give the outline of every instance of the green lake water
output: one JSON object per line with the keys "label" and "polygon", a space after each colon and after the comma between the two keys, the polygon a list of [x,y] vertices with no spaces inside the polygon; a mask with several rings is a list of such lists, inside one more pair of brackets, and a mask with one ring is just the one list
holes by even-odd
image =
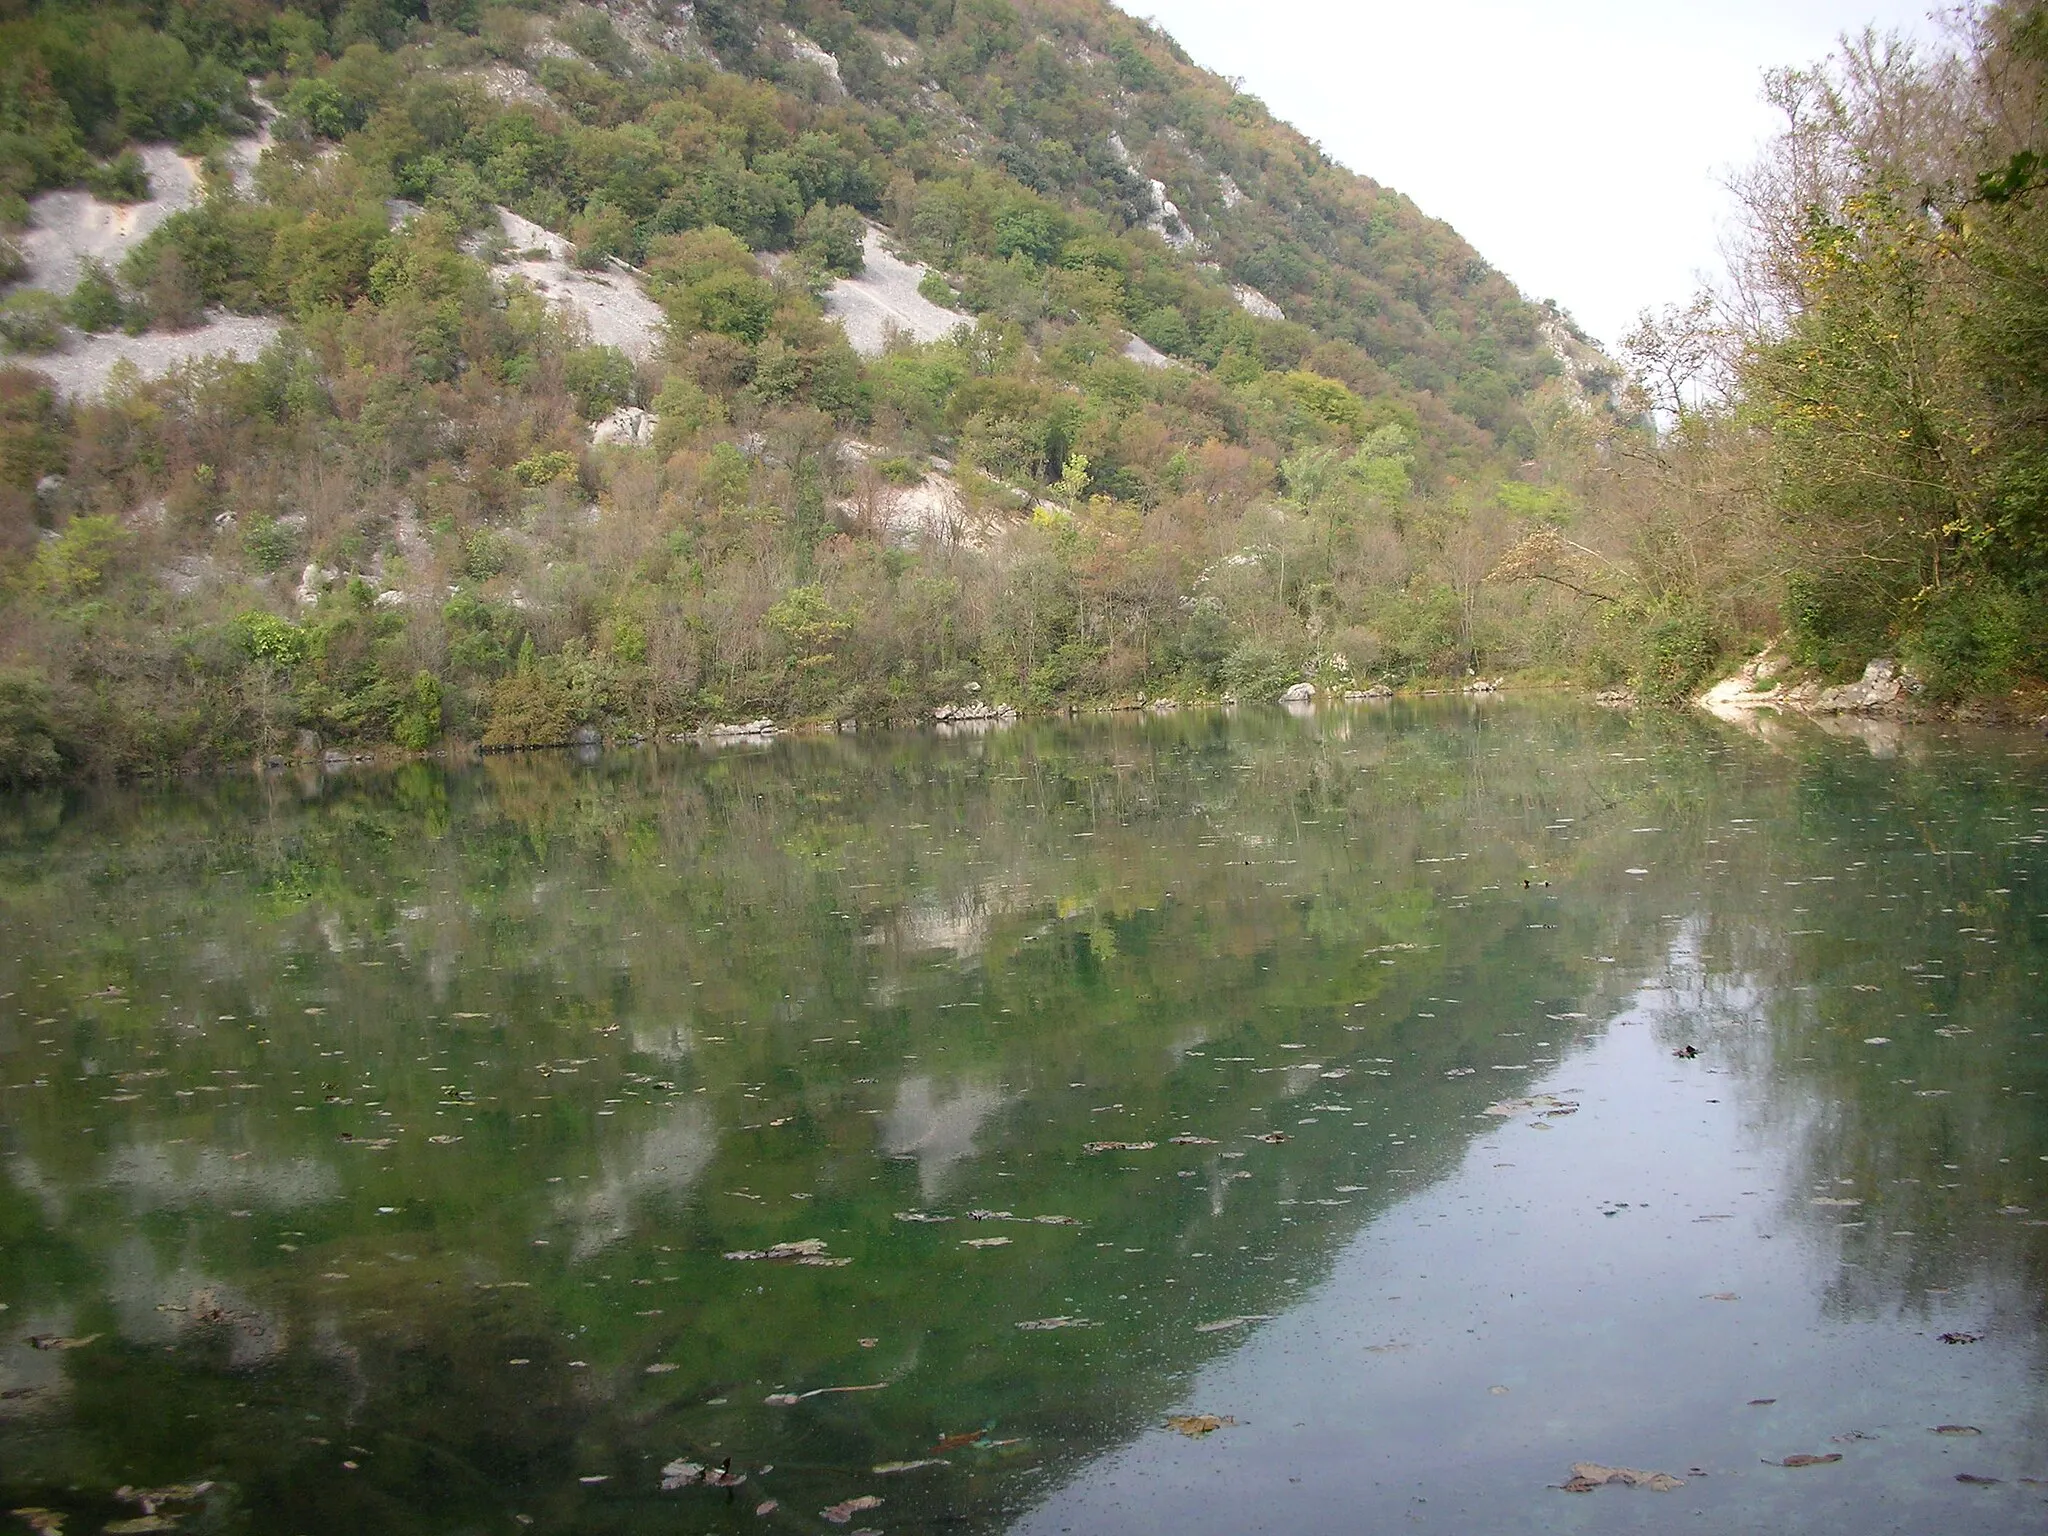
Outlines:
{"label": "green lake water", "polygon": [[[2025,736],[1876,730],[1868,739],[1504,701],[1133,717],[953,737],[873,736],[53,795],[0,805],[0,1529],[270,1533],[997,1532],[2041,1531],[2048,1515],[2048,743]],[[1577,1461],[1673,1474],[1683,1486],[1561,1491]]]}

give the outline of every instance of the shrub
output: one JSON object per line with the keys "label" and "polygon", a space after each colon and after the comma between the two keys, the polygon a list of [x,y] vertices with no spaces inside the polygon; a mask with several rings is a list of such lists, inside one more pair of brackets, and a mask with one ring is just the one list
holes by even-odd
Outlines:
{"label": "shrub", "polygon": [[1834,573],[1796,572],[1787,578],[1784,609],[1790,657],[1798,665],[1812,668],[1832,677],[1849,675],[1888,644],[1895,597],[1868,584]]}
{"label": "shrub", "polygon": [[1247,639],[1234,648],[1223,660],[1222,677],[1224,685],[1241,700],[1275,701],[1289,687],[1301,679],[1302,668],[1298,660],[1273,644]]}
{"label": "shrub", "polygon": [[595,421],[632,402],[636,383],[632,360],[617,347],[595,345],[572,350],[564,360],[564,382],[585,421]]}
{"label": "shrub", "polygon": [[0,303],[0,344],[13,351],[28,353],[46,353],[57,350],[63,340],[64,305],[56,296],[40,290],[29,289],[16,293]]}
{"label": "shrub", "polygon": [[239,615],[231,626],[237,642],[251,660],[287,668],[294,666],[306,659],[310,649],[310,636],[300,627],[267,612],[253,610]]}
{"label": "shrub", "polygon": [[861,217],[855,209],[844,205],[832,207],[820,202],[813,205],[798,223],[795,233],[795,249],[812,259],[822,271],[838,276],[854,276],[864,269],[863,239],[865,231]]}
{"label": "shrub", "polygon": [[408,692],[394,710],[391,725],[392,740],[397,746],[414,751],[426,751],[439,739],[443,725],[443,691],[440,682],[432,673],[422,670],[416,673]]}
{"label": "shrub", "polygon": [[58,600],[78,600],[96,592],[112,559],[126,539],[126,532],[115,517],[101,515],[73,518],[57,538],[42,543],[28,573],[30,587]]}
{"label": "shrub", "polygon": [[699,328],[756,344],[765,336],[774,311],[775,300],[772,288],[761,279],[744,273],[723,271],[688,286],[684,296],[688,307]]}
{"label": "shrub", "polygon": [[1905,658],[1934,698],[1943,701],[2001,690],[2025,672],[2039,673],[2048,663],[2048,603],[2019,591],[1994,577],[1946,586],[1923,597],[1902,647]]}
{"label": "shrub", "polygon": [[119,289],[103,264],[88,257],[81,265],[80,275],[65,305],[66,319],[79,330],[90,333],[106,332],[121,328],[127,318],[127,306]]}
{"label": "shrub", "polygon": [[489,528],[475,529],[463,542],[463,572],[471,581],[484,582],[502,573],[507,567],[509,556],[504,541]]}
{"label": "shrub", "polygon": [[1670,704],[1682,701],[1707,677],[1718,659],[1722,647],[1710,621],[1702,614],[1683,612],[1654,617],[1644,631],[1643,648],[1635,683],[1637,693],[1650,702]]}
{"label": "shrub", "polygon": [[702,427],[725,420],[722,403],[684,375],[670,375],[652,402],[651,408],[658,418],[653,440],[654,450],[665,458],[695,437]]}
{"label": "shrub", "polygon": [[147,169],[140,155],[133,149],[128,149],[106,163],[88,168],[84,178],[88,190],[98,199],[111,203],[128,204],[149,200],[152,189]]}
{"label": "shrub", "polygon": [[0,787],[17,788],[54,777],[63,769],[63,755],[59,749],[49,690],[43,680],[24,671],[0,671]]}
{"label": "shrub", "polygon": [[488,749],[509,749],[566,745],[572,739],[574,727],[573,710],[567,690],[556,679],[541,672],[530,637],[523,643],[516,673],[497,682],[492,691],[489,723],[481,744]]}
{"label": "shrub", "polygon": [[187,330],[195,328],[204,321],[206,296],[200,284],[181,254],[175,247],[166,247],[155,262],[142,294],[143,307],[151,324],[166,330]]}
{"label": "shrub", "polygon": [[299,552],[300,544],[297,531],[289,525],[267,518],[253,521],[243,536],[242,543],[245,554],[263,572],[276,572],[291,564]]}
{"label": "shrub", "polygon": [[511,471],[519,484],[530,489],[536,489],[558,481],[574,478],[578,472],[578,462],[574,455],[558,450],[550,450],[533,455],[514,464]]}

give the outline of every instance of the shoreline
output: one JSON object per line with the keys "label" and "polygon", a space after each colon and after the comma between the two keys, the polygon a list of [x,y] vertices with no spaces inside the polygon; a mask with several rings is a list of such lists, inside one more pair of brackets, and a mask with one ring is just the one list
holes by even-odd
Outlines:
{"label": "shoreline", "polygon": [[417,762],[457,766],[495,759],[568,752],[584,760],[648,746],[761,747],[783,740],[903,733],[926,734],[940,739],[985,734],[1017,725],[1110,716],[1168,717],[1175,714],[1271,707],[1305,718],[1338,707],[1436,700],[1564,695],[1607,710],[1681,712],[1695,709],[1765,740],[1783,739],[1788,719],[1796,718],[1832,736],[1860,738],[1875,749],[1896,749],[1897,741],[1874,741],[1872,735],[1947,725],[2036,735],[2048,727],[2047,694],[2016,710],[1982,698],[1938,705],[1919,704],[1907,683],[1865,691],[1885,662],[1873,662],[1859,683],[1828,686],[1811,679],[1780,689],[1769,672],[1755,670],[1767,651],[1697,696],[1673,706],[1646,705],[1625,687],[1591,691],[1571,683],[1490,681],[1480,686],[1326,691],[1312,697],[1269,700],[1147,698],[1069,705],[1042,712],[1003,704],[944,705],[912,720],[872,723],[815,719],[785,724],[768,719],[606,735],[588,727],[568,741],[485,747],[480,741],[453,739],[434,749],[413,752],[388,745],[335,748],[168,769],[142,769],[123,774],[64,776],[15,788],[13,794],[87,786],[180,782],[222,777],[274,778],[310,770],[332,775],[346,769],[388,770]]}

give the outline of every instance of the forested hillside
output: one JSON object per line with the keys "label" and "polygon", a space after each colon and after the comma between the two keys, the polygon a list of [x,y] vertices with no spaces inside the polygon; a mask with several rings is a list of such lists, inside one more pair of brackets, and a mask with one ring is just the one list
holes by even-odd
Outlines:
{"label": "forested hillside", "polygon": [[[1954,58],[1921,62],[1915,154],[1934,156],[1956,201],[1913,202],[1926,166],[1870,180],[1867,146],[1840,140],[1826,202],[1783,187],[1756,272],[1806,272],[1643,330],[1632,395],[1561,311],[1528,302],[1447,227],[1324,154],[1150,27],[1097,0],[616,0],[0,3],[0,776],[183,768],[322,748],[528,745],[658,734],[736,719],[900,724],[971,697],[1032,709],[1160,698],[1270,697],[1304,677],[1336,689],[1512,672],[1620,683],[1669,699],[1790,621],[1805,666],[1852,670],[1872,649],[1958,633],[1942,686],[1960,693],[2038,671],[2036,334],[2034,21],[1997,11]],[[1897,378],[1955,385],[1940,408],[1883,394],[1879,354],[1939,308],[1951,351],[1898,361]],[[1784,163],[1815,161],[1810,111]]]}
{"label": "forested hillside", "polygon": [[[6,771],[166,768],[325,745],[559,741],[584,726],[623,736],[734,718],[907,721],[969,689],[1025,708],[1152,695],[1268,694],[1297,679],[1459,674],[1516,644],[1478,586],[1487,555],[1545,502],[1526,478],[1549,410],[1589,408],[1558,356],[1580,346],[1443,225],[1343,168],[1151,29],[1102,4],[997,0],[575,5],[376,0],[286,8],[244,0],[13,6],[0,26],[0,213],[13,227],[3,333],[16,352],[1,380]],[[59,293],[31,261],[53,188],[144,208],[162,141],[198,164],[197,192],[115,262],[84,261]],[[963,328],[862,358],[825,312],[883,241]],[[61,385],[68,364],[129,334],[192,339],[226,313],[279,317],[280,338],[253,361],[186,365],[154,380],[117,368],[103,396]],[[506,231],[565,235],[577,266],[659,304],[655,333],[607,340],[519,273],[543,271]]]}

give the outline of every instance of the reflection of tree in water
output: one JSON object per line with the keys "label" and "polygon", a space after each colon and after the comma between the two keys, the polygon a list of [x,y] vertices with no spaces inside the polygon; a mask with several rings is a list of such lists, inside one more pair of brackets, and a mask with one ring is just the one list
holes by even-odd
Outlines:
{"label": "reflection of tree in water", "polygon": [[[1760,896],[1724,933],[1713,961],[1754,976],[1765,1030],[1731,1035],[1755,1101],[1797,1133],[1796,1179],[1786,1193],[1787,1212],[1836,1260],[1822,1306],[1834,1318],[1908,1319],[1928,1329],[2026,1341],[2039,1362],[2048,1314],[2048,1059],[2041,973],[2048,968],[2048,945],[2039,916],[2044,818],[2038,762],[2009,755],[2009,742],[1993,737],[1959,769],[1959,751],[1922,735],[1903,753],[1885,736],[1878,755],[1814,750],[1784,787],[1772,836],[1748,839],[1729,881]],[[2036,1434],[2048,1429],[2048,1405],[2032,1402]]]}
{"label": "reflection of tree in water", "polygon": [[[1755,862],[1794,856],[1748,847],[1718,874],[1729,794],[1793,824],[1807,812],[1794,765],[1764,762],[1734,791],[1702,760],[1699,728],[1554,709],[1249,714],[1018,730],[939,747],[914,737],[790,743],[759,755],[494,759],[479,770],[102,795],[0,837],[9,932],[0,983],[58,1019],[58,1073],[7,1124],[11,1194],[27,1171],[63,1197],[0,1236],[10,1272],[24,1276],[19,1308],[63,1304],[67,1326],[120,1335],[69,1362],[75,1382],[98,1383],[52,1416],[115,1456],[137,1431],[102,1389],[118,1380],[126,1402],[196,1412],[227,1475],[295,1530],[437,1528],[432,1519],[510,1509],[593,1521],[574,1478],[616,1478],[618,1528],[673,1516],[642,1495],[648,1467],[687,1451],[778,1463],[786,1480],[837,1499],[856,1470],[929,1448],[942,1431],[1001,1425],[1052,1469],[1150,1422],[1191,1363],[1231,1346],[1195,1327],[1221,1317],[1279,1310],[1388,1201],[1456,1164],[1479,1110],[1511,1080],[1491,1074],[1502,1020],[1558,1020],[1545,1035],[1558,1057],[1670,949],[1675,931],[1703,972],[1757,974],[1783,997],[1777,901],[1701,899],[1762,884]],[[218,1171],[184,1203],[155,1201],[156,1240],[280,1320],[282,1362],[255,1418],[233,1353],[146,1348],[115,1299],[142,1192],[175,1167]],[[990,1474],[963,1485],[899,1484],[891,1508],[995,1518],[1020,1488],[1000,1453],[960,1452]],[[843,1271],[729,1263],[718,1256],[818,1236],[855,1263]],[[780,1411],[763,1393],[891,1379],[890,1389]],[[974,1206],[1084,1221],[902,1224],[913,1208],[962,1217]],[[1217,1143],[1089,1158],[1078,1149],[1186,1131]],[[367,1477],[336,1474],[333,1446],[382,1435]],[[1624,880],[1639,827],[1661,828],[1652,877]],[[192,1475],[190,1447],[161,1447],[154,1477]],[[108,1073],[165,1070],[110,1106]],[[1083,1315],[1099,1326],[1020,1334],[1032,1317]],[[284,1427],[300,1402],[347,1427]],[[1398,1176],[1373,1139],[1399,1129]]]}

